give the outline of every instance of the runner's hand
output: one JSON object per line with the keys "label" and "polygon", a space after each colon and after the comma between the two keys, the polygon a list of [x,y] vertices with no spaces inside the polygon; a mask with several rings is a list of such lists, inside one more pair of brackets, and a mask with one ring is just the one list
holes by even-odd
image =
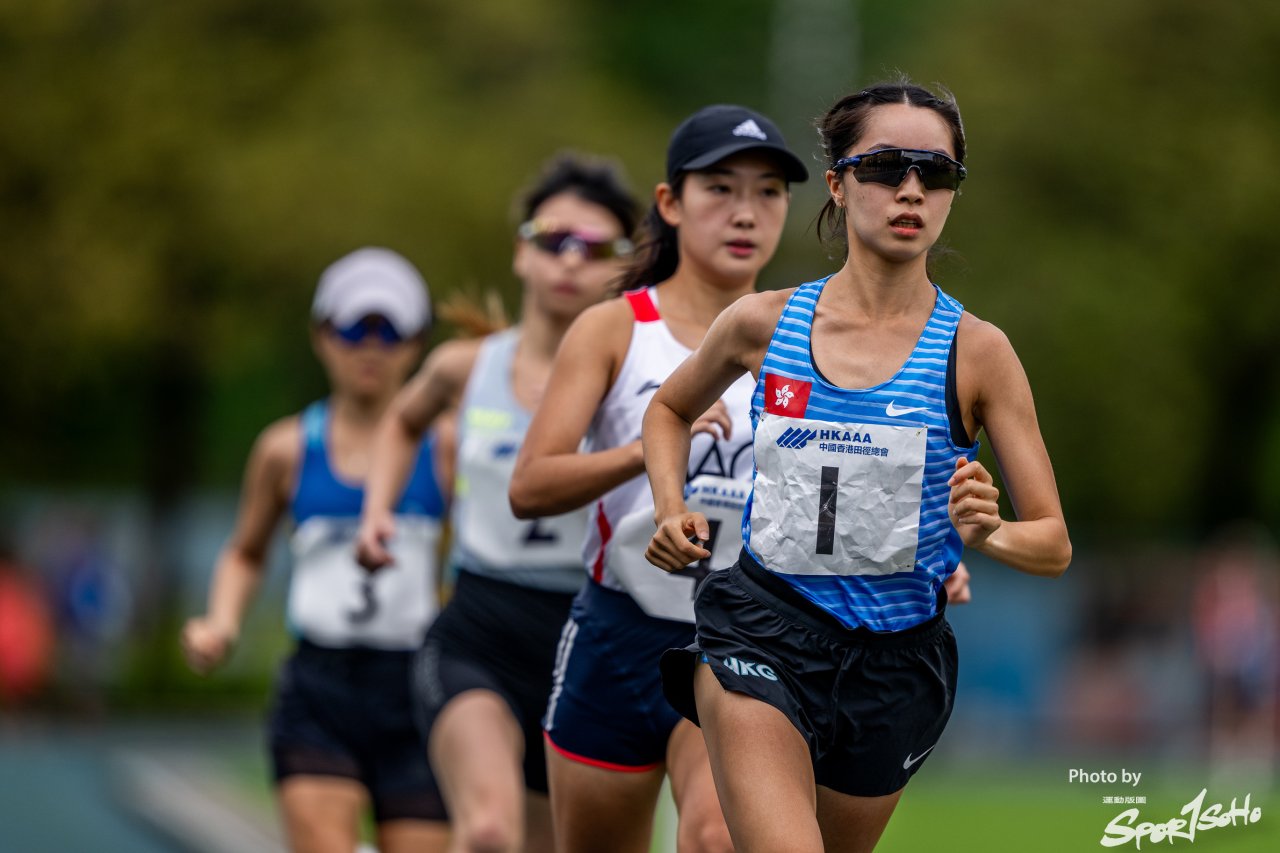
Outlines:
{"label": "runner's hand", "polygon": [[207,675],[223,663],[229,655],[235,641],[234,633],[204,617],[195,617],[187,621],[182,632],[181,641],[185,658],[189,667],[199,675]]}
{"label": "runner's hand", "polygon": [[684,511],[670,516],[660,523],[645,553],[646,560],[668,572],[677,571],[691,564],[710,557],[711,553],[701,545],[710,539],[708,522],[702,513]]}
{"label": "runner's hand", "polygon": [[356,541],[356,560],[367,570],[374,571],[394,563],[394,558],[386,546],[395,533],[395,520],[389,515],[367,516],[361,522]]}
{"label": "runner's hand", "polygon": [[731,439],[732,423],[727,406],[722,399],[719,399],[691,425],[691,435],[702,433],[708,434],[715,440],[726,440]]}
{"label": "runner's hand", "polygon": [[992,476],[981,463],[962,458],[956,459],[956,469],[949,481],[950,491],[948,514],[966,547],[978,547],[1003,524],[998,507],[999,490],[994,486]]}
{"label": "runner's hand", "polygon": [[970,574],[962,560],[957,566],[954,572],[947,579],[944,584],[947,592],[949,604],[965,604],[970,602],[972,597],[970,590]]}

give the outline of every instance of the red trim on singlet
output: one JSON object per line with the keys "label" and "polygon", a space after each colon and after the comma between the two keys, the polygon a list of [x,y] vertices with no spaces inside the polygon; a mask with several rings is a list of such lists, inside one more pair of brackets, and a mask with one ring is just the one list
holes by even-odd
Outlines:
{"label": "red trim on singlet", "polygon": [[596,520],[598,531],[601,539],[597,556],[592,569],[592,579],[599,584],[603,581],[603,571],[606,547],[611,538],[612,532],[611,526],[605,514],[603,502],[599,502],[597,507]]}
{"label": "red trim on singlet", "polygon": [[639,766],[622,765],[590,758],[573,753],[562,748],[554,743],[549,733],[544,730],[544,740],[553,750],[567,759],[582,764],[616,772],[637,773],[651,771],[661,766],[661,762]]}
{"label": "red trim on singlet", "polygon": [[657,309],[650,296],[648,287],[623,293],[624,297],[629,301],[637,322],[653,322],[661,319]]}

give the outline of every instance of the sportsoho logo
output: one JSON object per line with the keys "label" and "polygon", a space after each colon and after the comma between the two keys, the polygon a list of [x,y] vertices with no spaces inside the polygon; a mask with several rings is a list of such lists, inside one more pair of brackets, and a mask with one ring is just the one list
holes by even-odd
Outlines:
{"label": "sportsoho logo", "polygon": [[1135,850],[1141,850],[1144,839],[1155,845],[1166,842],[1172,845],[1177,838],[1194,844],[1199,833],[1226,827],[1245,826],[1258,823],[1262,815],[1262,807],[1252,805],[1250,793],[1245,795],[1243,805],[1238,804],[1238,797],[1232,797],[1229,808],[1220,802],[1205,805],[1208,788],[1203,788],[1200,793],[1180,809],[1179,816],[1166,820],[1141,820],[1141,811],[1136,808],[1127,809],[1111,820],[1099,842],[1102,847],[1112,848],[1133,843]]}

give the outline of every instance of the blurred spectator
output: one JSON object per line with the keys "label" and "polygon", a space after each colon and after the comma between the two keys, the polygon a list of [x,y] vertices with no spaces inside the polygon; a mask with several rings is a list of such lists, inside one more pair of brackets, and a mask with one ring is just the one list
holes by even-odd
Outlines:
{"label": "blurred spectator", "polygon": [[37,695],[48,679],[54,644],[53,620],[39,586],[31,580],[26,569],[0,555],[0,707],[19,705]]}
{"label": "blurred spectator", "polygon": [[133,617],[133,590],[108,542],[103,518],[92,510],[55,506],[39,520],[30,552],[32,563],[39,566],[51,596],[59,639],[58,682],[78,706],[87,711],[101,710],[105,691],[121,666],[123,645],[127,640]]}
{"label": "blurred spectator", "polygon": [[1278,627],[1277,562],[1273,545],[1262,530],[1242,527],[1226,530],[1203,554],[1200,576],[1193,593],[1193,625],[1198,659],[1206,684],[1205,690],[1209,759],[1215,770],[1256,770],[1270,777],[1275,756],[1278,660],[1280,656],[1280,631]]}

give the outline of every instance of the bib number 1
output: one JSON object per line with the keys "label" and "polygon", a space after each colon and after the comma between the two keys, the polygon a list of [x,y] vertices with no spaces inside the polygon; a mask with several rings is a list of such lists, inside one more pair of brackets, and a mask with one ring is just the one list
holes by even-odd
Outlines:
{"label": "bib number 1", "polygon": [[885,575],[914,570],[919,539],[928,429],[922,425],[822,421],[765,414],[758,421],[754,439],[756,470],[749,523],[751,550],[766,568],[783,573],[811,575]]}
{"label": "bib number 1", "polygon": [[836,512],[839,481],[839,468],[832,466],[822,466],[821,473],[815,553],[829,555],[834,554]]}

